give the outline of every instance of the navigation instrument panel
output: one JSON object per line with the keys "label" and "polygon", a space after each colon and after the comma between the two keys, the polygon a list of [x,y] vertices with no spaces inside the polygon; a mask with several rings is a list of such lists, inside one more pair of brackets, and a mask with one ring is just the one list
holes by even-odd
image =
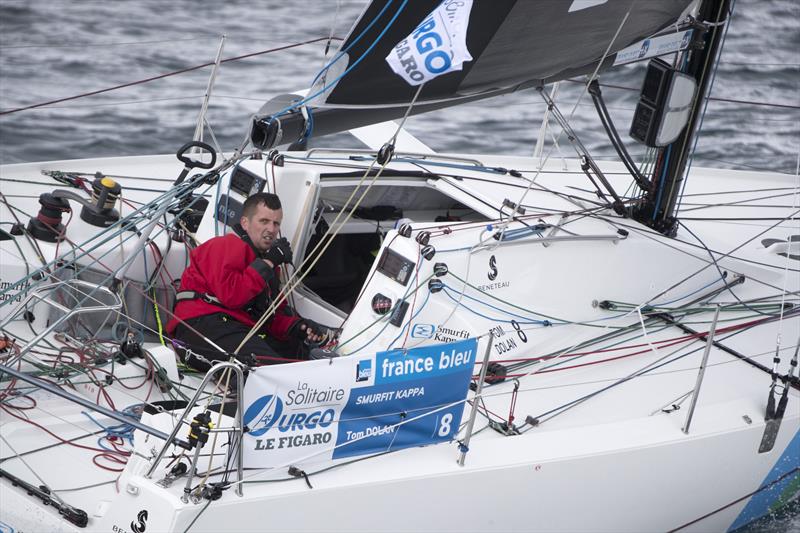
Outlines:
{"label": "navigation instrument panel", "polygon": [[232,171],[230,179],[230,189],[246,197],[248,197],[255,193],[262,192],[266,183],[266,180],[247,170],[237,165]]}
{"label": "navigation instrument panel", "polygon": [[385,248],[380,258],[377,266],[377,270],[391,279],[404,286],[407,285],[416,264],[403,256],[389,248]]}

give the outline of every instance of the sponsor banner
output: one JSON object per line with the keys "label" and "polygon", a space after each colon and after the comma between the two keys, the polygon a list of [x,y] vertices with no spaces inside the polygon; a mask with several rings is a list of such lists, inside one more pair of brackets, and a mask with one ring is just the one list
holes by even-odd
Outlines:
{"label": "sponsor banner", "polygon": [[625,48],[617,53],[613,65],[620,65],[679,51],[687,48],[691,40],[693,30],[690,29],[672,34],[665,35],[645,40]]}
{"label": "sponsor banner", "polygon": [[422,21],[411,34],[397,44],[385,59],[394,72],[400,76],[410,85],[417,86],[445,73],[462,69],[463,63],[473,59],[466,46],[466,38],[472,4],[472,0],[445,0]]}
{"label": "sponsor banner", "polygon": [[244,466],[267,468],[299,462],[319,462],[453,440],[458,430],[477,352],[477,338],[455,342],[406,350],[394,350],[363,357],[353,356],[291,364],[260,367],[250,373],[245,387],[243,421],[249,430],[244,439]]}

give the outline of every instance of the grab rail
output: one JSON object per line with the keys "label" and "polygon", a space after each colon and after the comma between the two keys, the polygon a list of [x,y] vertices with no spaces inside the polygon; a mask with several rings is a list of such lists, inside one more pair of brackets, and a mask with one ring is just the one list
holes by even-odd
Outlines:
{"label": "grab rail", "polygon": [[[393,157],[408,157],[426,160],[436,160],[468,163],[478,167],[486,167],[480,160],[469,158],[436,154],[409,152],[395,152]],[[312,148],[306,152],[306,159],[310,158],[312,154],[317,153],[346,154],[362,154],[377,157],[377,151],[366,149],[346,149],[324,148]]]}
{"label": "grab rail", "polygon": [[[243,450],[242,445],[243,441],[244,427],[242,420],[243,412],[242,406],[244,374],[239,364],[232,362],[221,362],[213,365],[206,374],[202,382],[197,388],[193,397],[189,402],[183,412],[174,425],[173,429],[144,477],[150,479],[163,458],[174,441],[179,441],[176,437],[179,430],[183,427],[190,412],[195,406],[200,396],[204,391],[206,386],[215,375],[227,369],[233,370],[236,374],[236,402],[237,406],[236,425],[230,428],[211,430],[215,432],[236,432],[240,445],[231,447],[237,451],[237,475],[236,492],[237,496],[243,496],[242,484],[243,476]],[[198,442],[195,446],[195,452],[190,466],[182,500],[187,503],[191,485],[202,445]],[[222,405],[219,411],[222,412]]]}
{"label": "grab rail", "polygon": [[[623,234],[603,235],[579,235],[574,235],[558,236],[548,237],[550,236],[536,238],[534,244],[541,244],[546,248],[550,243],[559,242],[605,241],[616,244],[621,240],[625,240],[628,236]],[[520,244],[531,244],[531,241],[524,237],[513,240],[492,240],[478,245],[471,249],[469,253],[473,253],[487,249],[494,249],[501,246]],[[535,232],[530,235],[536,237]]]}

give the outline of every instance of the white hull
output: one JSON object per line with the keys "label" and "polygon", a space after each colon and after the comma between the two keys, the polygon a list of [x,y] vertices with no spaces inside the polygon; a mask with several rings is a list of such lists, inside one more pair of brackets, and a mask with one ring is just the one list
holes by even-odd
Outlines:
{"label": "white hull", "polygon": [[[447,261],[451,273],[441,278],[455,294],[481,296],[456,279],[483,287],[483,297],[459,305],[442,290],[404,316],[404,329],[379,325],[369,304],[373,294],[403,298],[403,288],[373,270],[343,328],[343,342],[368,329],[358,342],[340,344],[342,355],[371,353],[404,343],[407,348],[477,335],[500,325],[491,360],[500,361],[559,353],[592,352],[579,358],[554,358],[567,368],[555,372],[543,362],[515,371],[521,384],[514,412],[516,425],[528,416],[541,418],[541,425],[509,437],[489,428],[474,434],[462,467],[456,442],[406,449],[350,463],[307,464],[311,490],[303,478],[289,479],[285,468],[264,471],[246,470],[242,497],[229,488],[219,500],[182,503],[183,477],[167,488],[154,484],[169,470],[165,460],[148,480],[151,443],[145,446],[137,432],[137,451],[119,477],[92,467],[93,452],[62,446],[28,455],[25,464],[2,442],[2,468],[34,484],[28,464],[56,491],[109,481],[98,487],[59,493],[66,502],[87,512],[90,522],[85,530],[68,524],[51,508],[0,479],[0,521],[18,531],[131,531],[144,510],[147,531],[247,531],[668,531],[724,531],[764,514],[769,506],[797,495],[779,491],[798,479],[800,436],[800,394],[793,389],[772,451],[758,454],[771,376],[725,351],[713,347],[688,435],[683,430],[705,343],[701,337],[678,342],[688,334],[654,318],[645,325],[648,304],[669,302],[677,307],[716,290],[739,274],[748,279],[730,290],[748,303],[759,298],[798,305],[797,262],[760,242],[766,238],[786,239],[798,230],[796,219],[770,229],[774,222],[732,223],[712,219],[739,216],[757,209],[729,205],[702,209],[709,220],[685,222],[718,257],[718,266],[728,273],[724,283],[706,251],[684,231],[673,241],[607,211],[562,219],[561,213],[593,205],[594,193],[575,189],[587,186],[574,161],[565,174],[557,164],[547,168],[525,200],[529,210],[551,227],[501,246],[485,229],[488,220],[497,227],[497,207],[505,198],[517,199],[528,181],[474,181],[467,188],[460,180],[386,178],[399,191],[422,187],[462,203],[466,223],[437,222],[424,206],[404,206],[416,232],[430,230],[437,253],[433,261],[422,261],[417,242],[390,234],[382,244],[419,263],[418,280],[427,279],[436,261]],[[779,333],[783,373],[800,337],[800,318],[787,307],[787,318],[744,325],[761,317],[744,308],[726,313],[718,328],[738,326],[715,337],[725,346],[769,368]],[[352,185],[358,179],[319,176],[338,167],[287,166],[277,174],[277,189],[295,217],[284,227],[296,250],[303,250],[310,234],[305,222],[318,198],[336,199],[336,186]],[[3,169],[3,178],[27,180],[42,168],[161,178],[152,188],[166,191],[180,166],[160,157],[15,165]],[[758,188],[792,188],[794,177],[694,170],[687,194],[721,190],[735,198],[758,178]],[[37,410],[24,412],[65,437],[98,429],[74,406],[42,394]],[[50,436],[0,411],[1,433],[19,454],[52,443]],[[507,302],[554,318],[551,324],[517,327],[495,320],[498,312],[481,304]],[[302,314],[339,326],[346,315],[306,290],[294,302]],[[509,380],[483,389],[486,409],[507,418],[514,384]],[[169,398],[157,391],[126,391],[116,384],[107,387],[118,408],[137,401]],[[55,186],[42,177],[40,186],[27,186],[15,200],[28,215],[35,214],[37,196]],[[714,311],[707,305],[686,321],[696,331],[707,332]],[[485,165],[532,170],[533,160],[486,157]],[[20,279],[26,270],[13,246],[3,241],[4,260]],[[361,219],[345,223],[342,234],[375,233],[375,224]],[[574,239],[540,244],[561,219]],[[771,217],[795,216],[783,197],[764,210]],[[572,349],[621,327],[629,327],[618,340]],[[106,243],[111,270],[124,260],[117,241]],[[628,303],[642,311],[608,310],[596,304],[605,300]],[[168,270],[179,271],[185,252],[175,249],[167,261]],[[263,161],[247,161],[243,166],[271,181]],[[140,258],[127,275],[144,280],[149,268]],[[213,235],[213,219],[205,218],[197,233],[201,240]],[[39,303],[33,327],[42,329],[50,315]],[[17,319],[6,330],[30,338],[27,324]],[[88,226],[68,226],[80,243],[91,236]],[[158,360],[177,381],[177,372],[162,347]],[[54,245],[41,244],[46,260],[65,252]],[[713,301],[734,306],[730,291],[721,291]],[[485,178],[485,171],[458,169],[464,178]],[[144,201],[154,193],[131,191],[129,198]],[[78,392],[94,400],[100,395],[88,386]],[[613,179],[623,182],[615,165],[605,166]],[[572,402],[576,405],[551,418],[549,413]],[[579,196],[570,202],[550,191]],[[129,257],[136,239],[123,243]],[[481,241],[489,247],[464,253]],[[137,181],[118,178],[124,189]],[[435,233],[448,225],[460,231]],[[476,431],[487,424],[479,414]],[[525,228],[513,222],[507,231]],[[165,234],[155,240],[164,249]],[[786,471],[791,475],[772,485]],[[472,409],[466,404],[464,422]]]}

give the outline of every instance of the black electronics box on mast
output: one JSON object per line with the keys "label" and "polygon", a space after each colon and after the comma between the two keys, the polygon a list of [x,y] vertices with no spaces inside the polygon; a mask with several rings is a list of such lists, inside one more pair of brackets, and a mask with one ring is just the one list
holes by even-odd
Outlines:
{"label": "black electronics box on mast", "polygon": [[689,110],[696,92],[696,83],[692,78],[672,67],[663,60],[657,58],[650,61],[648,65],[639,99],[633,118],[630,130],[630,137],[650,147],[659,147],[668,145],[677,138],[688,120]]}
{"label": "black electronics box on mast", "polygon": [[656,146],[655,141],[656,135],[661,119],[659,111],[663,104],[671,77],[671,67],[664,61],[660,59],[654,59],[648,65],[641,91],[640,98],[635,110],[630,131],[630,136],[650,147]]}

